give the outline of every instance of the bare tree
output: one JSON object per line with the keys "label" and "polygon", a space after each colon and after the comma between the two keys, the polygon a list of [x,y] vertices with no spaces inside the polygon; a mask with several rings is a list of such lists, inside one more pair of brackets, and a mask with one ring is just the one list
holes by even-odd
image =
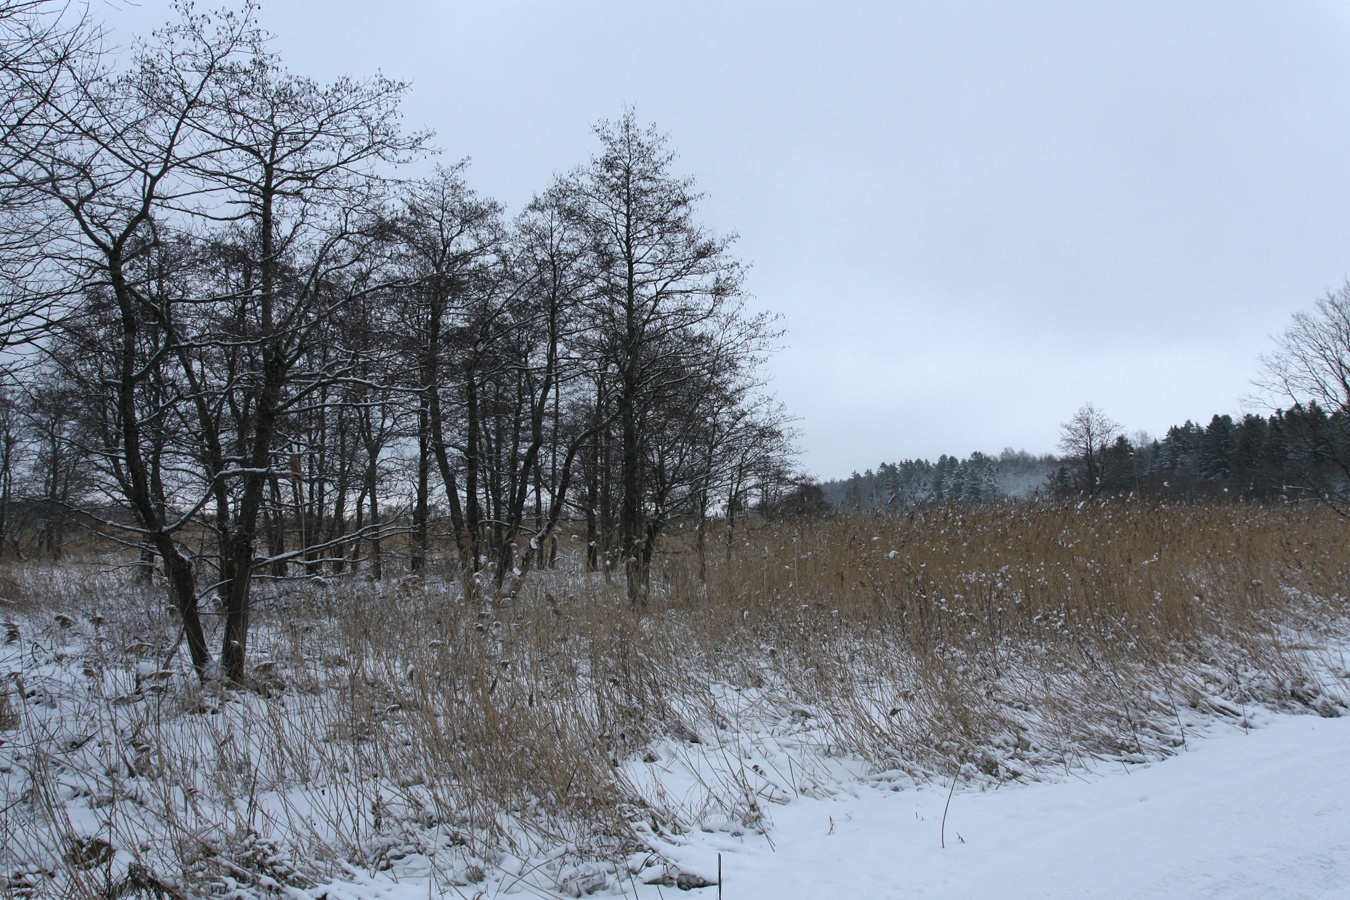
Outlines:
{"label": "bare tree", "polygon": [[1262,358],[1263,377],[1256,383],[1280,404],[1292,404],[1282,417],[1293,460],[1292,471],[1284,476],[1299,483],[1290,486],[1321,498],[1344,515],[1350,516],[1350,281],[1337,292],[1329,292],[1315,303],[1313,310],[1294,314],[1291,326],[1277,339],[1275,352]]}
{"label": "bare tree", "polygon": [[92,371],[91,396],[103,396],[101,458],[123,497],[144,540],[153,545],[163,564],[172,601],[179,612],[194,667],[205,678],[211,661],[198,610],[197,582],[191,553],[178,537],[190,518],[166,505],[155,439],[172,413],[158,389],[174,332],[161,268],[165,225],[203,202],[201,186],[187,172],[189,159],[198,162],[211,152],[191,123],[204,110],[204,97],[223,78],[228,60],[257,46],[251,17],[187,16],[138,55],[130,71],[117,75],[92,64],[70,72],[70,82],[49,98],[59,129],[29,155],[25,186],[39,193],[53,222],[44,251],[47,266],[63,275],[71,301],[84,306],[83,322],[72,321],[65,334],[76,347],[87,336],[100,336],[85,360],[103,364]]}
{"label": "bare tree", "polygon": [[1329,412],[1350,410],[1350,282],[1336,292],[1330,292],[1317,300],[1312,311],[1295,313],[1291,326],[1277,339],[1276,351],[1262,358],[1264,378],[1258,383],[1277,397],[1302,405],[1316,403]]}
{"label": "bare tree", "polygon": [[[381,236],[374,223],[386,182],[373,166],[401,162],[419,152],[426,136],[401,133],[396,110],[405,86],[380,77],[365,82],[343,79],[325,87],[286,72],[272,57],[260,52],[227,65],[227,79],[205,92],[206,103],[189,122],[214,151],[192,160],[190,172],[222,201],[214,216],[229,222],[242,265],[231,281],[215,288],[222,300],[213,334],[196,336],[194,347],[213,347],[216,357],[229,360],[229,375],[215,388],[205,383],[193,385],[200,399],[204,431],[221,423],[213,408],[221,403],[229,409],[229,434],[206,437],[214,468],[225,628],[221,658],[224,677],[234,681],[243,678],[252,579],[261,518],[276,467],[289,465],[291,454],[284,449],[286,416],[317,401],[323,388],[346,375],[342,370],[304,365],[325,358],[314,347],[336,333],[327,326],[345,305],[381,286],[370,269]],[[188,353],[181,366],[186,377],[198,371],[199,359]]]}
{"label": "bare tree", "polygon": [[[586,233],[569,211],[572,200],[566,180],[561,180],[533,201],[515,222],[511,240],[510,273],[515,312],[512,317],[515,354],[506,371],[514,385],[514,417],[522,426],[509,454],[502,457],[506,501],[500,517],[504,528],[497,549],[497,581],[499,590],[509,572],[526,573],[535,560],[545,560],[544,543],[550,540],[567,506],[574,466],[595,431],[595,417],[586,405],[586,388],[598,364],[584,353],[582,308],[588,279]],[[517,542],[523,538],[530,494],[534,499],[534,525],[528,536],[529,551],[517,558]]]}
{"label": "bare tree", "polygon": [[642,128],[631,109],[617,123],[602,123],[595,128],[603,151],[572,179],[575,215],[587,232],[595,270],[589,305],[594,345],[609,369],[602,379],[619,428],[616,438],[619,474],[618,551],[623,561],[630,602],[636,605],[645,598],[651,554],[661,525],[651,502],[648,462],[657,430],[643,427],[649,415],[680,391],[681,383],[699,370],[697,335],[739,324],[742,267],[729,253],[732,238],[708,234],[694,219],[697,196],[690,180],[672,174],[674,154],[653,127]]}
{"label": "bare tree", "polygon": [[1103,461],[1107,450],[1120,432],[1120,426],[1089,402],[1082,407],[1066,422],[1061,425],[1060,449],[1066,455],[1074,470],[1077,489],[1090,496],[1096,496],[1102,488]]}
{"label": "bare tree", "polygon": [[15,476],[19,461],[19,449],[22,438],[19,408],[10,390],[0,383],[0,558],[8,545],[18,546],[14,530],[13,503],[15,499]]}
{"label": "bare tree", "polygon": [[57,224],[46,187],[53,172],[49,163],[55,147],[69,139],[68,111],[82,103],[82,85],[99,63],[100,35],[79,6],[55,0],[13,0],[0,5],[0,349],[36,336],[55,312],[51,306],[62,297],[61,283],[45,260],[47,244]]}
{"label": "bare tree", "polygon": [[[75,384],[50,373],[45,373],[28,386],[23,398],[25,426],[32,449],[28,484],[24,499],[33,509],[36,530],[34,549],[55,559],[61,557],[66,531],[76,505],[89,484],[85,435],[80,434],[81,424],[76,413],[80,405]],[[0,432],[0,440],[7,436]]]}
{"label": "bare tree", "polygon": [[[446,494],[460,565],[469,587],[479,566],[480,508],[478,497],[477,362],[489,348],[481,329],[493,327],[492,302],[483,303],[486,288],[495,279],[488,273],[500,260],[502,233],[500,205],[476,195],[463,180],[463,165],[437,169],[433,176],[406,186],[394,224],[406,283],[396,296],[397,321],[392,328],[416,362],[409,387],[416,399],[417,473],[414,508],[415,567],[419,567],[429,545],[430,473],[435,465]],[[459,412],[469,421],[462,434],[450,429]],[[461,492],[460,473],[467,481]]]}
{"label": "bare tree", "polygon": [[[81,313],[65,329],[66,339],[89,347],[91,394],[104,396],[102,460],[161,559],[186,627],[194,664],[204,675],[210,662],[197,612],[197,561],[214,563],[214,584],[225,610],[221,673],[232,682],[244,678],[251,585],[255,571],[308,551],[282,552],[275,539],[266,557],[257,553],[264,523],[292,507],[278,489],[301,448],[303,418],[325,402],[327,388],[357,374],[340,364],[351,356],[322,348],[341,333],[329,325],[344,307],[378,289],[382,236],[374,224],[386,183],[375,166],[399,162],[420,151],[425,136],[401,133],[396,111],[404,86],[382,79],[340,82],[324,87],[289,74],[268,54],[247,5],[243,13],[214,19],[185,12],[181,21],[157,35],[126,74],[84,72],[63,118],[66,133],[34,163],[43,173],[34,183],[63,215],[64,227],[48,245],[53,261],[63,264]],[[192,552],[177,537],[189,522],[201,522],[217,532],[219,549],[213,562]]]}

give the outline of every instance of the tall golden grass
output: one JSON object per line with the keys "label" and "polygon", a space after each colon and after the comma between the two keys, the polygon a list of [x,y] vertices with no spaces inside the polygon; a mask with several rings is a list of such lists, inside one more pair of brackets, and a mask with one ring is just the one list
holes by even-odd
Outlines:
{"label": "tall golden grass", "polygon": [[[828,760],[848,759],[883,781],[1032,779],[1099,759],[1138,761],[1168,755],[1208,719],[1243,725],[1257,706],[1342,714],[1350,675],[1333,654],[1349,634],[1350,523],[1317,506],[1177,506],[1121,500],[1104,504],[929,508],[896,518],[848,517],[759,524],[708,550],[706,581],[692,548],[675,538],[659,561],[651,603],[634,611],[619,584],[580,571],[580,549],[565,553],[559,570],[537,572],[512,595],[466,605],[454,578],[375,583],[358,578],[280,584],[259,604],[253,693],[195,686],[180,663],[160,674],[175,635],[158,596],[144,594],[127,574],[14,565],[4,576],[16,638],[6,688],[4,865],[37,896],[99,896],[135,875],[186,896],[208,884],[310,884],[340,862],[379,869],[414,855],[430,859],[442,883],[467,885],[506,871],[578,891],[555,848],[577,859],[618,860],[657,852],[654,837],[696,827],[769,828],[773,802],[833,789]],[[87,866],[77,850],[96,837],[118,853]],[[77,722],[100,735],[97,748],[61,745]]]}

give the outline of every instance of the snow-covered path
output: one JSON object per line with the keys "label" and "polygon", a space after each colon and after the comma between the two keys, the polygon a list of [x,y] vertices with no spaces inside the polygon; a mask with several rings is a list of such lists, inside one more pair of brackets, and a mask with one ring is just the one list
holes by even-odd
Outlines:
{"label": "snow-covered path", "polygon": [[[1218,723],[1174,758],[1147,766],[1105,768],[1093,776],[986,791],[956,791],[947,815],[945,850],[940,845],[942,816],[948,793],[938,788],[892,792],[867,788],[826,800],[799,799],[772,809],[771,843],[761,836],[696,833],[675,853],[688,870],[715,877],[718,851],[722,851],[723,898],[935,898],[1350,897],[1350,719],[1258,714],[1251,732]],[[641,898],[679,895],[673,888],[638,887]]]}

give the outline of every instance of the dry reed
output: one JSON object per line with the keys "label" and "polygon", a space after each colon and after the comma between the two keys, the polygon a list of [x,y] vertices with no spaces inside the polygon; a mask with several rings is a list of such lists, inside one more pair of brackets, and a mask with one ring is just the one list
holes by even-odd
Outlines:
{"label": "dry reed", "polygon": [[660,862],[661,842],[688,828],[769,829],[773,804],[834,789],[841,760],[857,775],[890,784],[954,776],[977,781],[1036,778],[1101,759],[1139,761],[1169,754],[1207,719],[1244,723],[1255,705],[1340,715],[1347,703],[1346,667],[1325,655],[1346,638],[1350,525],[1313,506],[1175,506],[1125,501],[1079,507],[1052,505],[922,509],[905,516],[762,523],[709,552],[706,584],[692,550],[672,540],[648,609],[629,610],[619,585],[566,567],[538,572],[512,596],[465,605],[453,579],[380,583],[337,579],[277,584],[259,601],[253,692],[194,685],[179,661],[163,666],[176,636],[157,595],[147,595],[124,574],[14,565],[8,573],[23,601],[5,608],[14,628],[0,708],[5,807],[2,896],[189,896],[310,886],[348,866],[426,873],[434,884],[468,886],[489,878],[579,894]]}

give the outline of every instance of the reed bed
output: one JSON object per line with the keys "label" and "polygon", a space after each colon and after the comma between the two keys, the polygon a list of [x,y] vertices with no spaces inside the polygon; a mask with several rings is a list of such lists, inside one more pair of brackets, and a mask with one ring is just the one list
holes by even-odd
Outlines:
{"label": "reed bed", "polygon": [[1342,715],[1350,696],[1347,668],[1350,524],[1318,506],[1176,506],[1119,500],[1104,504],[932,508],[899,517],[846,517],[759,524],[707,549],[704,561],[675,534],[660,561],[647,607],[631,609],[617,580],[582,572],[577,548],[506,596],[465,603],[455,579],[316,579],[269,585],[258,601],[251,691],[195,684],[172,649],[177,636],[159,595],[98,559],[71,560],[57,568],[14,563],[0,577],[6,603],[0,723],[0,897],[318,896],[334,878],[418,877],[445,894],[514,889],[576,896],[640,879],[692,886],[662,851],[690,829],[771,831],[775,805],[861,781],[893,788],[949,779],[973,786],[1056,777],[1076,767],[1162,758],[1208,727],[1247,727],[1263,708]]}

